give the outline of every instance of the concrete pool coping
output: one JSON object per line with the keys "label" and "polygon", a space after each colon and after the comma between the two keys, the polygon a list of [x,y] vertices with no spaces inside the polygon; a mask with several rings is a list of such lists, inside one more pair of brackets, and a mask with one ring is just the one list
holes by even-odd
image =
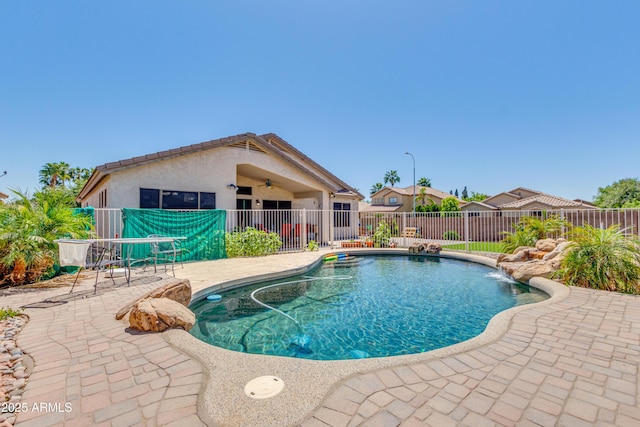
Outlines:
{"label": "concrete pool coping", "polygon": [[[504,335],[508,329],[512,318],[520,312],[544,305],[555,304],[566,299],[570,292],[566,286],[547,279],[533,278],[529,284],[551,295],[549,299],[538,303],[515,307],[499,313],[492,318],[483,333],[469,340],[447,347],[419,354],[392,357],[333,361],[316,361],[274,356],[255,355],[231,351],[209,345],[180,330],[169,331],[162,335],[169,344],[199,361],[204,368],[207,377],[199,394],[198,415],[207,425],[244,426],[255,426],[292,425],[300,423],[321,404],[326,397],[347,379],[381,369],[398,367],[435,360],[461,353],[492,343]],[[247,272],[244,277],[212,283],[205,280],[192,281],[194,300],[200,299],[212,291],[219,291],[250,283],[301,274],[317,266],[328,252],[318,252],[311,254],[304,254],[307,259],[303,265],[266,272]],[[248,398],[244,392],[245,385],[255,377],[270,375],[281,378],[285,385],[284,390],[275,397],[258,401]],[[472,254],[449,252],[442,252],[439,257],[473,262],[496,268],[496,263],[494,259]],[[368,255],[408,255],[406,249],[354,249],[338,251],[342,253]]]}

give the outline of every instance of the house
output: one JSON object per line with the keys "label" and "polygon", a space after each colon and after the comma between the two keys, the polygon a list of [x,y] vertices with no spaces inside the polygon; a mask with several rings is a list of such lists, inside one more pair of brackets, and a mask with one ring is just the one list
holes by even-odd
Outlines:
{"label": "house", "polygon": [[0,201],[1,201],[8,198],[9,196],[7,194],[0,192]]}
{"label": "house", "polygon": [[570,200],[538,191],[522,187],[521,187],[489,197],[480,202],[475,201],[467,203],[460,209],[464,211],[536,211],[566,209],[597,209],[593,204],[579,200]]}
{"label": "house", "polygon": [[214,209],[333,209],[335,203],[341,203],[340,209],[358,210],[358,202],[364,196],[275,134],[258,135],[251,133],[238,135],[104,164],[97,167],[79,194],[77,201],[84,207],[107,208]]}
{"label": "house", "polygon": [[[413,201],[414,193],[417,199],[416,205],[432,203],[440,205],[443,199],[450,197],[455,197],[448,193],[430,187],[416,186],[415,191],[413,186],[402,188],[386,187],[371,195],[371,205],[363,209],[364,212],[411,212],[413,208]],[[425,200],[420,200],[423,193]],[[459,201],[461,205],[465,202]]]}

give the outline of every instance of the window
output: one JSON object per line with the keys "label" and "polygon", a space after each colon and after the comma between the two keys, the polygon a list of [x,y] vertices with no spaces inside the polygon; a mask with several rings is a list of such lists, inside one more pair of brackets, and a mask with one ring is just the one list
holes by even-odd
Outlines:
{"label": "window", "polygon": [[99,197],[98,206],[99,208],[103,208],[107,207],[107,188],[99,193]]}
{"label": "window", "polygon": [[398,201],[397,197],[390,197],[389,200],[389,204],[394,205],[398,203]]}
{"label": "window", "polygon": [[[184,191],[165,190],[142,188],[140,190],[140,208],[144,208],[157,209],[161,207],[164,209],[216,209],[216,193],[206,192]],[[106,190],[104,196],[104,202],[106,205]]]}
{"label": "window", "polygon": [[198,209],[198,193],[194,192],[175,191],[169,190],[162,190],[162,209]]}
{"label": "window", "polygon": [[241,186],[237,188],[236,194],[241,195],[252,195],[252,187],[245,187]]}
{"label": "window", "polygon": [[372,201],[372,205],[384,205],[384,198],[374,198]]}
{"label": "window", "polygon": [[215,209],[216,207],[216,193],[202,192],[199,193],[200,199],[200,209]]}
{"label": "window", "polygon": [[339,227],[350,227],[350,203],[345,203],[333,202],[334,218],[334,226]]}
{"label": "window", "polygon": [[154,189],[150,189],[140,188],[140,208],[160,208],[160,190]]}

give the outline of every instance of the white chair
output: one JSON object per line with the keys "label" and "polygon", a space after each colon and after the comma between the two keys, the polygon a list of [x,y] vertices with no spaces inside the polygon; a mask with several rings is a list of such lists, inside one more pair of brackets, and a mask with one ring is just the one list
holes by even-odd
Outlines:
{"label": "white chair", "polygon": [[[158,261],[165,262],[165,271],[166,273],[167,266],[166,262],[171,261],[172,273],[175,276],[174,266],[176,261],[180,261],[183,269],[185,264],[179,258],[182,253],[183,248],[182,248],[179,240],[172,240],[174,241],[160,242],[150,242],[151,252],[154,262],[154,272],[157,272],[157,265]],[[161,238],[166,236],[154,234],[148,236],[148,238]]]}

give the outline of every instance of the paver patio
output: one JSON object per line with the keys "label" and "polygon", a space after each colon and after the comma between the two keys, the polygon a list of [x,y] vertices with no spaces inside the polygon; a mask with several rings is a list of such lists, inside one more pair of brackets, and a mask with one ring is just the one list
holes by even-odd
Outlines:
{"label": "paver patio", "polygon": [[[638,366],[640,362],[640,297],[572,287],[563,301],[526,307],[515,312],[505,326],[506,332],[485,343],[448,354],[433,352],[406,358],[387,358],[375,369],[319,362],[308,364],[299,360],[248,355],[257,366],[246,367],[248,377],[262,373],[261,366],[285,380],[285,392],[264,401],[249,399],[243,394],[244,374],[226,373],[240,377],[236,383],[226,380],[222,359],[210,360],[199,353],[205,345],[193,344],[182,330],[164,334],[144,334],[126,329],[125,323],[114,320],[114,313],[127,302],[161,284],[153,278],[82,299],[72,299],[61,304],[31,304],[67,292],[65,288],[3,297],[2,307],[26,305],[30,320],[19,336],[18,345],[36,361],[22,398],[30,410],[16,416],[18,426],[83,425],[174,425],[179,426],[218,425],[386,426],[507,425],[618,425],[640,425]],[[190,278],[194,291],[242,277],[304,268],[322,256],[316,252],[249,259],[231,259],[186,265],[176,270],[177,277]],[[325,372],[330,381],[305,376]],[[221,357],[232,358],[231,352],[221,351]],[[84,290],[92,284],[88,278]],[[182,347],[180,340],[191,344]]]}

